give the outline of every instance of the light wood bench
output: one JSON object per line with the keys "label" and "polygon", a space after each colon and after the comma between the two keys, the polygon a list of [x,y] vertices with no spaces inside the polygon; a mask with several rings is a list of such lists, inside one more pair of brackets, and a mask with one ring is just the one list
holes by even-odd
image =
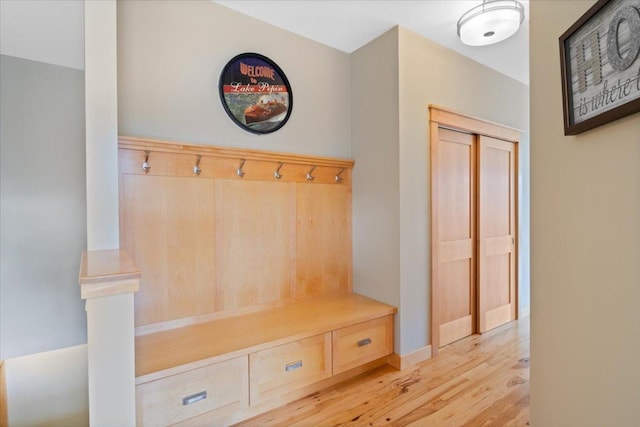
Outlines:
{"label": "light wood bench", "polygon": [[352,244],[352,176],[353,160],[204,145],[121,136],[119,142],[120,240],[142,272],[140,290],[135,297],[135,372],[137,425],[225,425],[250,417],[386,363],[387,356],[393,352],[393,307],[353,293]]}
{"label": "light wood bench", "polygon": [[245,419],[385,363],[386,357],[393,352],[393,315],[396,311],[395,307],[351,293],[324,297],[249,314],[235,316],[136,337],[136,389],[138,425],[170,425],[227,424]]}

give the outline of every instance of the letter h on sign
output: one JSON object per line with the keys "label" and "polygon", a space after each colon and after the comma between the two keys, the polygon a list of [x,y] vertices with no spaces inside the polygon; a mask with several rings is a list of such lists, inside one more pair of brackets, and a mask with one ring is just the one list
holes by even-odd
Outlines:
{"label": "letter h on sign", "polygon": [[[587,75],[589,70],[591,70],[592,84],[596,85],[601,83],[602,79],[601,62],[599,35],[596,30],[585,37],[582,41],[581,45],[577,49],[577,67],[576,71],[578,78],[578,87],[580,92],[586,91],[587,87]],[[590,53],[590,58],[586,59],[586,53],[587,49]]]}

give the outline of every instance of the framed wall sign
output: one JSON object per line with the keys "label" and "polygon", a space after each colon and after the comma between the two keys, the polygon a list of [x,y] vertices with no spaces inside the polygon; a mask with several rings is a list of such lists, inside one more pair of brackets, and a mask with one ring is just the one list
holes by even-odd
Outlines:
{"label": "framed wall sign", "polygon": [[228,62],[222,71],[219,82],[219,92],[221,101],[225,110],[231,119],[239,126],[245,130],[257,134],[265,134],[273,132],[284,126],[291,114],[293,102],[291,87],[284,73],[277,64],[265,56],[255,53],[243,53],[235,57]]}
{"label": "framed wall sign", "polygon": [[640,0],[600,0],[559,38],[560,46],[565,135],[574,135],[623,117],[640,111]]}

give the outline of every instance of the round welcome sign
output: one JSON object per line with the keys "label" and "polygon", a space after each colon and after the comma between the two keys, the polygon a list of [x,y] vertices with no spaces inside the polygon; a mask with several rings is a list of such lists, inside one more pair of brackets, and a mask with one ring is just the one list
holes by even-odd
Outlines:
{"label": "round welcome sign", "polygon": [[235,57],[228,62],[222,71],[219,82],[219,91],[222,104],[230,118],[240,127],[252,133],[261,134],[271,133],[281,128],[287,121],[291,113],[293,101],[290,85],[283,71],[271,59],[256,53],[244,53]]}

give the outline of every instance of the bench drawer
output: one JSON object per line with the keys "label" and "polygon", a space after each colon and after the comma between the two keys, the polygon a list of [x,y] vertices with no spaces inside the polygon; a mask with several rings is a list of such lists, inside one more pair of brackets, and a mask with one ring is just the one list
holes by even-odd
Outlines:
{"label": "bench drawer", "polygon": [[333,331],[333,373],[334,375],[375,360],[393,353],[393,317],[390,315]]}
{"label": "bench drawer", "polygon": [[250,402],[252,406],[283,395],[331,376],[331,333],[326,333],[254,353],[249,356],[250,366]]}
{"label": "bench drawer", "polygon": [[243,356],[163,378],[136,386],[136,397],[137,425],[146,427],[155,426],[167,426],[210,411],[226,412],[239,410],[248,406],[248,369],[247,356]]}

